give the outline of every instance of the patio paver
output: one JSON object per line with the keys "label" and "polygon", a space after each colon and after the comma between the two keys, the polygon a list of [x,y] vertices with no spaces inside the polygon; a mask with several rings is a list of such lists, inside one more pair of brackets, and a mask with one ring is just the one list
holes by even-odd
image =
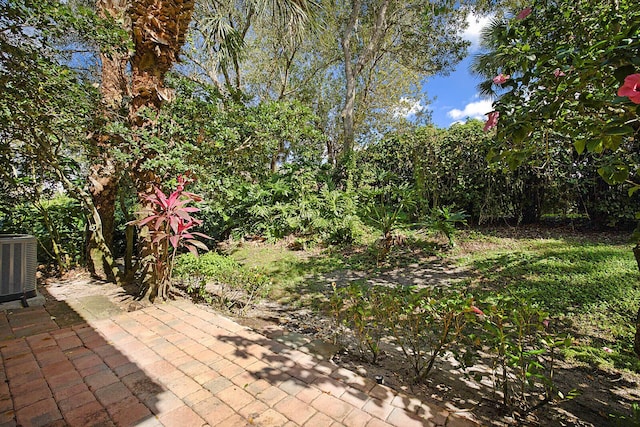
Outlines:
{"label": "patio paver", "polygon": [[81,320],[72,326],[57,324],[45,307],[18,309],[0,313],[0,380],[1,425],[42,426],[48,425],[189,426],[375,426],[379,425],[406,426],[475,426],[475,422],[413,398],[409,399],[352,372],[263,336],[220,315],[184,301],[175,301],[125,313],[114,309],[99,298],[71,304]]}

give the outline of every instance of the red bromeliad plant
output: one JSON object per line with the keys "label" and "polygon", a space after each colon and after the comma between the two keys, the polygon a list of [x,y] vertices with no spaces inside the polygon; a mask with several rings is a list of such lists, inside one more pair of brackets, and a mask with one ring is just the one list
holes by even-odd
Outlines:
{"label": "red bromeliad plant", "polygon": [[151,252],[143,262],[147,264],[153,279],[150,284],[149,299],[153,302],[158,296],[163,300],[167,298],[171,283],[171,275],[177,254],[180,248],[185,248],[197,256],[199,248],[203,250],[208,250],[207,246],[195,237],[211,238],[203,233],[191,231],[195,227],[201,225],[202,221],[190,216],[201,209],[185,205],[202,200],[200,196],[183,190],[189,179],[179,175],[177,189],[167,196],[159,188],[155,188],[155,193],[144,197],[148,203],[139,213],[141,217],[132,223],[141,228],[145,227],[148,231],[146,238],[150,240]]}

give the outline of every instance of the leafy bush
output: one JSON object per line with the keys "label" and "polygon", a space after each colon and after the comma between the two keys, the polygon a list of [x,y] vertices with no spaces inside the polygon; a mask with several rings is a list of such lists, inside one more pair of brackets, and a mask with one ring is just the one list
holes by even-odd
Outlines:
{"label": "leafy bush", "polygon": [[337,324],[345,326],[351,330],[355,338],[357,351],[362,358],[376,364],[380,353],[380,341],[385,334],[386,323],[384,319],[385,302],[384,290],[379,287],[372,287],[362,282],[352,282],[347,287],[338,288],[333,284],[333,293],[330,301],[331,313]]}
{"label": "leafy bush", "polygon": [[84,255],[84,236],[86,221],[82,207],[78,201],[67,196],[58,194],[48,199],[44,198],[33,202],[20,202],[11,209],[0,215],[0,233],[30,234],[36,237],[39,244],[38,257],[41,262],[55,262],[62,271],[82,262]]}
{"label": "leafy bush", "polygon": [[[491,362],[493,389],[495,394],[501,397],[502,403],[505,407],[532,410],[550,401],[556,397],[565,398],[564,394],[556,389],[553,381],[554,371],[558,354],[557,350],[571,345],[571,339],[567,336],[553,333],[548,314],[524,300],[507,297],[501,297],[492,301],[487,301],[484,310],[478,307],[473,307],[481,327],[473,336],[479,349],[488,353]],[[481,381],[482,375],[478,374],[474,377]]]}
{"label": "leafy bush", "polygon": [[[570,337],[553,333],[547,313],[524,301],[505,297],[484,303],[484,311],[472,303],[473,299],[442,290],[401,286],[394,287],[372,286],[362,282],[354,282],[339,289],[334,284],[328,310],[338,325],[345,327],[351,334],[337,333],[347,348],[352,339],[359,356],[376,364],[382,351],[381,342],[388,341],[399,349],[413,372],[415,383],[424,381],[440,358],[449,351],[464,368],[476,363],[479,353],[483,355],[483,360],[489,360],[494,394],[500,397],[504,407],[533,410],[554,399],[572,397],[572,393],[566,396],[554,387],[553,374],[559,350],[572,344]],[[475,373],[474,378],[480,382],[483,378],[482,373]]]}
{"label": "leafy bush", "polygon": [[416,219],[435,207],[456,204],[468,214],[470,221],[480,224],[505,219],[528,223],[538,221],[543,214],[586,213],[595,224],[615,226],[632,222],[640,193],[629,195],[625,186],[609,186],[596,172],[603,165],[620,163],[637,166],[639,160],[637,140],[626,143],[615,154],[606,150],[597,154],[577,154],[571,145],[567,146],[559,140],[547,140],[546,146],[528,152],[517,151],[518,160],[508,169],[502,161],[501,145],[489,133],[483,132],[483,124],[475,119],[454,125],[447,129],[437,129],[432,126],[420,127],[411,132],[391,133],[375,143],[368,144],[358,155],[358,188],[409,187],[415,191],[415,208],[409,212]]}
{"label": "leafy bush", "polygon": [[[333,293],[329,303],[331,315],[338,324],[346,327],[352,332],[358,354],[362,357],[376,363],[381,352],[380,343],[386,336],[401,350],[408,364],[412,368],[415,382],[422,382],[432,369],[436,360],[449,350],[459,353],[454,344],[463,337],[464,328],[467,322],[470,302],[456,295],[432,290],[401,286],[393,288],[382,286],[370,286],[365,283],[353,282],[346,287],[338,288],[334,286]],[[467,352],[463,352],[459,355],[466,360]],[[341,339],[346,340],[347,336],[343,334]]]}
{"label": "leafy bush", "polygon": [[408,212],[412,211],[414,207],[414,193],[408,186],[392,187],[389,185],[384,185],[383,187],[371,189],[365,192],[367,200],[363,215],[367,223],[379,230],[382,234],[377,252],[377,262],[384,261],[395,243],[395,231],[403,225],[407,223]]}
{"label": "leafy bush", "polygon": [[237,310],[242,313],[258,298],[266,296],[271,284],[271,280],[262,270],[244,267],[230,257],[213,252],[209,252],[197,257],[192,254],[183,254],[176,259],[176,264],[172,275],[186,285],[187,291],[197,299],[203,300],[207,303],[231,310]]}
{"label": "leafy bush", "polygon": [[206,224],[211,224],[207,230],[220,238],[225,238],[231,235],[242,237],[249,235],[258,235],[271,240],[279,239],[289,235],[295,235],[308,241],[321,240],[332,243],[349,243],[358,239],[361,233],[362,224],[356,213],[356,194],[330,188],[330,183],[321,181],[321,173],[310,168],[295,166],[287,166],[263,183],[248,183],[241,179],[225,180],[225,184],[208,204],[209,217]]}
{"label": "leafy bush", "polygon": [[[445,351],[452,350],[457,353],[455,346],[464,335],[471,300],[465,299],[459,295],[438,290],[424,289],[399,286],[389,291],[385,303],[386,322],[395,342],[401,349],[407,361],[413,370],[415,382],[421,382],[426,378],[432,369],[437,359],[442,356]],[[467,354],[461,353],[461,359],[466,359]]]}
{"label": "leafy bush", "polygon": [[466,225],[466,221],[467,215],[462,211],[453,211],[454,206],[445,206],[438,208],[433,208],[429,217],[427,224],[433,230],[442,234],[448,239],[449,245],[451,247],[455,246],[454,237],[457,231],[456,226],[457,224]]}

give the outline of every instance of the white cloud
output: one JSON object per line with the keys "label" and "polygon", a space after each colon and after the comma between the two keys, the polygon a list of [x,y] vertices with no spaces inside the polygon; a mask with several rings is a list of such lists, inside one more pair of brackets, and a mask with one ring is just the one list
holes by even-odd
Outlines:
{"label": "white cloud", "polygon": [[492,104],[492,100],[488,99],[484,99],[482,100],[468,103],[463,110],[457,109],[453,109],[447,112],[447,116],[454,120],[459,121],[468,118],[474,118],[480,120],[484,120],[486,119],[485,115],[493,110]]}
{"label": "white cloud", "polygon": [[402,117],[409,118],[423,111],[426,107],[418,100],[404,97],[400,99],[399,106],[396,108],[394,113],[396,117]]}
{"label": "white cloud", "polygon": [[461,34],[462,38],[471,42],[470,50],[471,52],[479,50],[480,37],[482,29],[489,24],[493,16],[491,15],[484,16],[480,16],[470,13],[466,18],[468,26],[465,31]]}

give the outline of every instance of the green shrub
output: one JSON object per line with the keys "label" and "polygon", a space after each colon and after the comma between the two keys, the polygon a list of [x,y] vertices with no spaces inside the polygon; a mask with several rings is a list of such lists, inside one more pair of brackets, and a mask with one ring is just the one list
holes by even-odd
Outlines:
{"label": "green shrub", "polygon": [[451,247],[455,246],[454,237],[457,231],[456,226],[457,224],[466,225],[467,216],[464,211],[454,211],[454,206],[444,206],[442,207],[432,209],[427,222],[428,227],[434,231],[440,233],[448,239],[449,245]]}
{"label": "green shrub", "polygon": [[[426,378],[437,360],[445,351],[450,350],[465,356],[464,351],[460,353],[454,344],[463,337],[463,331],[468,318],[470,300],[466,300],[456,295],[432,290],[401,286],[393,288],[382,286],[371,286],[361,282],[354,282],[343,288],[334,287],[332,296],[329,303],[331,315],[338,324],[346,327],[352,332],[358,354],[363,358],[376,363],[381,352],[380,344],[386,336],[399,348],[413,371],[415,382],[421,382]],[[340,334],[342,340],[348,340],[348,335]]]}
{"label": "green shrub", "polygon": [[[424,381],[434,366],[435,361],[448,350],[459,353],[457,345],[464,335],[471,300],[464,298],[460,295],[437,290],[398,286],[387,293],[384,310],[386,314],[384,318],[396,344],[400,347],[408,363],[412,367],[415,383]],[[466,361],[466,352],[462,351],[458,357]]]}
{"label": "green shrub", "polygon": [[84,240],[86,221],[82,207],[78,201],[67,196],[58,194],[50,198],[44,198],[32,203],[26,202],[15,205],[13,209],[7,210],[5,214],[0,214],[0,233],[30,234],[36,237],[39,243],[38,252],[39,261],[48,263],[55,262],[62,271],[81,263],[84,258]]}
{"label": "green shrub", "polygon": [[362,233],[362,224],[356,212],[357,198],[355,193],[332,189],[331,183],[323,180],[322,171],[302,166],[287,165],[263,182],[249,183],[241,179],[226,179],[211,200],[207,201],[206,211],[209,217],[205,221],[205,231],[221,240],[231,236],[239,238],[249,235],[258,235],[269,240],[276,240],[291,235],[310,242],[321,240],[331,243],[351,243],[358,240]]}
{"label": "green shrub", "polygon": [[384,335],[385,330],[384,311],[384,291],[381,292],[381,287],[372,287],[364,283],[355,281],[343,288],[338,288],[333,284],[333,293],[330,301],[331,313],[337,324],[345,326],[351,330],[355,338],[356,348],[360,357],[375,364],[380,354],[380,341]]}
{"label": "green shrub", "polygon": [[[565,398],[564,394],[557,390],[553,382],[554,371],[557,362],[558,350],[571,345],[570,337],[554,333],[548,313],[532,305],[525,300],[507,297],[501,297],[484,303],[484,309],[473,307],[481,328],[473,336],[479,349],[490,356],[494,394],[501,397],[502,403],[506,408],[519,408],[525,410],[533,410],[558,397]],[[483,377],[479,374],[474,377],[479,380]]]}
{"label": "green shrub", "polygon": [[213,252],[209,252],[197,258],[191,254],[184,254],[178,257],[173,272],[173,277],[179,280],[185,285],[188,292],[195,298],[220,307],[244,313],[247,307],[254,303],[256,299],[264,297],[268,292],[272,281],[261,269],[244,267],[230,257]]}

